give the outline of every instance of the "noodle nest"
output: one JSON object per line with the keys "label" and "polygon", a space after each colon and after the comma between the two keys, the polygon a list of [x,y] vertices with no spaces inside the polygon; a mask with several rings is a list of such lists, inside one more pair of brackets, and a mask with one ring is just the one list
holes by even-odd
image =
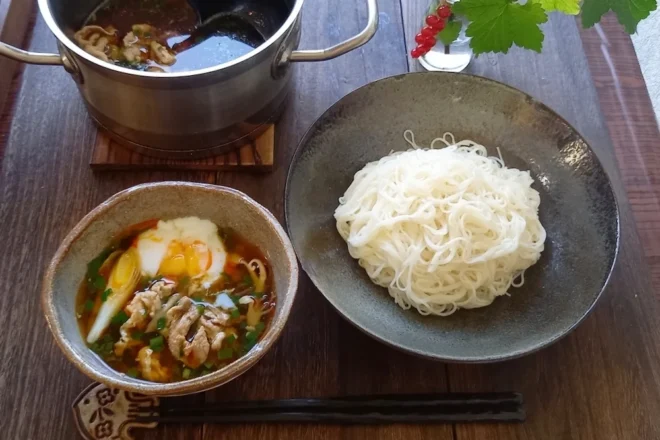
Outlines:
{"label": "noodle nest", "polygon": [[[496,297],[507,294],[511,286],[518,287],[524,283],[524,271],[538,261],[543,250],[546,233],[538,218],[539,193],[531,187],[533,180],[528,172],[506,167],[502,158],[489,157],[485,147],[469,140],[456,142],[450,132],[434,140],[428,150],[416,146],[412,132],[406,131],[403,136],[413,148],[404,152],[395,152],[367,165],[355,174],[353,182],[339,201],[335,214],[337,230],[346,242],[351,256],[359,261],[373,282],[386,288],[397,304],[404,309],[414,307],[423,315],[449,315],[461,308],[471,309],[490,305]],[[444,148],[434,149],[436,143],[441,143]]]}

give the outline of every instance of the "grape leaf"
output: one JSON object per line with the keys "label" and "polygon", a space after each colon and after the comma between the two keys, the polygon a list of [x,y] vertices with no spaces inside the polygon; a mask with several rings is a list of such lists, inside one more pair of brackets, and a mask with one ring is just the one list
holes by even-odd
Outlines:
{"label": "grape leaf", "polygon": [[535,2],[540,3],[543,8],[546,12],[550,12],[557,11],[567,14],[573,15],[577,15],[580,11],[580,0],[534,0]]}
{"label": "grape leaf", "polygon": [[460,33],[463,24],[459,21],[448,21],[444,29],[437,35],[437,39],[438,39],[446,46],[451,45],[458,37]]}
{"label": "grape leaf", "polygon": [[649,16],[650,12],[656,9],[657,5],[656,0],[584,0],[582,8],[582,22],[584,27],[590,27],[599,22],[603,15],[611,9],[617,16],[619,23],[623,25],[626,31],[631,34],[635,33],[637,25],[641,20]]}
{"label": "grape leaf", "polygon": [[544,36],[538,25],[547,21],[547,16],[542,6],[538,3],[528,2],[524,5],[507,0],[462,0],[455,3],[452,8],[455,13],[465,15],[470,22],[465,34],[472,38],[470,45],[476,54],[488,52],[502,52],[507,53],[513,44],[540,52]]}

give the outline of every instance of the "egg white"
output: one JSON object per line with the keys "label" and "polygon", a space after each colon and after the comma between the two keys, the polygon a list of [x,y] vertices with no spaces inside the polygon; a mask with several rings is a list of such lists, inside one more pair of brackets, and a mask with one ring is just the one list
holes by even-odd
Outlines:
{"label": "egg white", "polygon": [[185,244],[197,241],[205,243],[212,255],[212,261],[210,267],[205,271],[194,277],[204,284],[209,285],[216,281],[221,275],[225,265],[227,253],[218,234],[218,228],[213,222],[195,217],[184,217],[170,220],[160,220],[155,228],[150,229],[139,235],[137,242],[137,249],[140,259],[142,275],[150,277],[157,275],[162,261],[166,255],[170,243],[175,240]]}

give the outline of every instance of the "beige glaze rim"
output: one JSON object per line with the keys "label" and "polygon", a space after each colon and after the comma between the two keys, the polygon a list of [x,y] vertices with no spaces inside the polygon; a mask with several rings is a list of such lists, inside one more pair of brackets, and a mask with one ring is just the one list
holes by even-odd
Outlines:
{"label": "beige glaze rim", "polygon": [[[299,275],[298,263],[291,243],[285,231],[272,213],[242,192],[230,188],[214,185],[183,182],[160,182],[139,185],[129,188],[114,195],[87,214],[71,231],[62,242],[51,261],[44,277],[41,294],[42,307],[49,328],[57,344],[70,362],[89,378],[115,388],[147,395],[164,396],[174,396],[206,391],[224,384],[240,376],[254,366],[265,354],[279,338],[288,318],[297,292]],[[288,260],[289,276],[289,290],[280,296],[285,300],[278,304],[282,311],[279,315],[274,317],[264,336],[250,352],[220,370],[198,378],[165,384],[150,382],[129,378],[119,380],[108,377],[91,368],[79,357],[66,337],[57,319],[54,300],[53,281],[60,265],[69,252],[72,245],[85,232],[88,227],[103,216],[110,208],[136,192],[148,191],[155,188],[187,188],[193,191],[202,191],[236,199],[237,202],[251,205],[275,231],[283,246]]]}

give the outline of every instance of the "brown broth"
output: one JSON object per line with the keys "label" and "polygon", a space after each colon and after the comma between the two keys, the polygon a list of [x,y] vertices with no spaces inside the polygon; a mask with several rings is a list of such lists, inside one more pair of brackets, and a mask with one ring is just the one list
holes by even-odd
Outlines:
{"label": "brown broth", "polygon": [[[264,42],[265,38],[254,26],[242,18],[231,14],[214,19],[212,29],[198,30],[199,16],[187,0],[109,0],[96,9],[86,22],[84,26],[99,26],[107,30],[116,30],[115,35],[108,37],[108,44],[103,50],[109,62],[132,69],[165,72],[182,72],[201,69],[219,65],[245,55]],[[164,62],[151,47],[151,42],[156,42],[164,47],[177,60],[172,64]],[[131,44],[141,49],[141,55],[127,56],[125,50]],[[137,36],[137,40],[127,46],[123,39],[131,32]],[[149,25],[149,30],[141,33],[135,32],[134,25]],[[85,44],[79,43],[85,49]]]}
{"label": "brown broth", "polygon": [[[219,350],[211,350],[206,361],[195,368],[186,365],[175,357],[169,350],[166,337],[161,351],[157,351],[163,371],[169,372],[167,382],[174,382],[188,379],[211,373],[229,364],[247,353],[262,337],[274,314],[276,298],[272,288],[272,271],[261,250],[231,229],[221,229],[219,233],[228,256],[222,276],[207,289],[194,293],[187,291],[193,281],[184,277],[178,279],[167,277],[178,284],[174,292],[190,298],[197,307],[213,305],[219,292],[232,292],[228,295],[238,307],[224,329],[225,333],[233,333],[235,338],[226,337]],[[137,235],[154,225],[155,220],[133,226],[89,264],[86,279],[81,283],[77,297],[76,310],[80,330],[85,340],[104,300],[105,284],[109,274],[98,270],[102,263],[113,251],[126,249],[134,244]],[[115,354],[115,344],[120,338],[121,322],[128,317],[124,308],[98,341],[87,345],[95,352],[113,369],[137,378],[142,378],[139,364],[137,360],[138,353],[143,347],[147,347],[169,330],[168,328],[145,333],[145,328],[137,328],[131,331],[131,341],[121,356]],[[247,261],[257,259],[265,264],[267,276],[263,294],[254,293],[254,285],[251,280],[249,271],[242,265],[233,264],[228,257],[234,253]],[[255,298],[265,311],[254,330],[248,327],[246,321],[249,306],[237,303],[239,298],[246,295]],[[136,290],[126,302],[127,305],[137,292],[147,289],[155,280],[145,278],[140,281]],[[193,324],[192,333],[197,328]],[[163,278],[156,275],[155,279]]]}

